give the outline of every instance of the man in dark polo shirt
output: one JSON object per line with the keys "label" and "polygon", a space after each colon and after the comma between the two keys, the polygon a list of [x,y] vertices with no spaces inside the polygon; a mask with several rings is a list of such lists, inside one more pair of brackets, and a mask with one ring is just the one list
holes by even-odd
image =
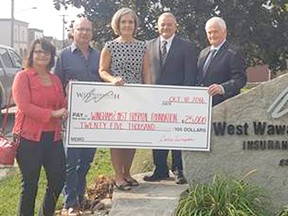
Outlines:
{"label": "man in dark polo shirt", "polygon": [[[68,47],[62,50],[61,51],[59,56],[56,61],[56,64],[53,72],[61,78],[64,89],[70,80],[87,81],[100,81],[98,74],[98,69],[100,52],[89,45],[92,38],[92,23],[87,19],[82,17],[75,20],[72,31],[73,39],[73,43]],[[67,177],[64,189],[65,196],[63,212],[64,215],[78,215],[81,204],[83,202],[86,188],[86,176],[94,157],[96,149],[94,148],[66,148],[66,173]]]}

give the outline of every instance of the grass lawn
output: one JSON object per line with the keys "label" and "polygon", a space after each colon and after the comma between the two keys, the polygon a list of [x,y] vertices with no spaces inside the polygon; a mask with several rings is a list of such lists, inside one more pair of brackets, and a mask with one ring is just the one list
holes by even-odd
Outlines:
{"label": "grass lawn", "polygon": [[[21,176],[18,168],[13,168],[5,179],[0,181],[0,215],[7,216],[12,216],[17,215],[17,210],[19,198],[20,190],[20,180]],[[94,182],[95,178],[101,174],[107,177],[113,177],[113,171],[110,159],[110,153],[109,149],[97,149],[96,155],[93,163],[90,169],[87,177],[88,183],[88,187]],[[132,168],[132,173],[138,173],[150,171],[153,167],[151,150],[137,150],[133,163]],[[38,192],[36,200],[36,204],[35,213],[38,213],[39,206],[41,205],[42,200],[45,190],[46,183],[46,179],[44,170],[42,170],[41,175],[39,182],[38,188]],[[57,205],[57,209],[62,209],[63,197],[61,196],[59,200]]]}
{"label": "grass lawn", "polygon": [[[20,182],[21,176],[18,168],[14,168],[16,169],[11,170],[7,178],[1,181],[0,182],[0,215],[7,216],[12,216],[17,215],[17,208],[19,199],[20,189]],[[89,171],[87,179],[88,179],[88,184],[92,184],[95,177],[101,174],[110,177],[112,176],[113,172],[110,161],[110,151],[107,149],[98,149],[93,163],[91,168]],[[38,192],[36,200],[36,204],[35,213],[38,213],[39,206],[41,205],[42,199],[44,195],[46,183],[46,179],[44,170],[42,170],[41,175],[39,182],[38,188]],[[61,208],[63,199],[61,196],[58,202],[58,208]]]}

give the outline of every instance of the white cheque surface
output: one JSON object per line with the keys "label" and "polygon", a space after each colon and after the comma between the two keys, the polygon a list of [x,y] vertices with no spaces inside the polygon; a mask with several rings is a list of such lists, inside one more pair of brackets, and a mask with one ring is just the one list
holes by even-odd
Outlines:
{"label": "white cheque surface", "polygon": [[76,82],[74,81],[70,83],[68,104],[69,116],[67,124],[66,139],[67,147],[92,147],[135,148],[174,149],[201,151],[210,151],[210,136],[212,99],[207,92],[207,88],[201,87],[166,86],[154,85],[142,85],[126,84],[123,86],[115,86],[107,83],[89,82]]}

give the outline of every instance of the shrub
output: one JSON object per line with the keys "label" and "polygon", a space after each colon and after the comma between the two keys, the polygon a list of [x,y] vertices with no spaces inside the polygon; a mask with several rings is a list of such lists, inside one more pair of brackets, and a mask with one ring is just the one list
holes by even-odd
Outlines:
{"label": "shrub", "polygon": [[270,199],[265,190],[244,181],[244,178],[237,180],[236,178],[228,176],[215,175],[211,184],[197,184],[186,192],[180,199],[176,211],[176,216],[267,216],[273,215],[270,211],[272,205]]}
{"label": "shrub", "polygon": [[288,206],[284,206],[281,210],[279,214],[279,216],[288,216]]}

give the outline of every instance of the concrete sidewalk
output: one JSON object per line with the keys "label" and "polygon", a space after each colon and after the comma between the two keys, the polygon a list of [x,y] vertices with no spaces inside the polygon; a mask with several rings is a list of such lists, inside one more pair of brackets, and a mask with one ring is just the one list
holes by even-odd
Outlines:
{"label": "concrete sidewalk", "polygon": [[[140,184],[139,186],[133,188],[129,191],[122,191],[115,188],[113,194],[112,202],[112,206],[109,212],[109,216],[171,216],[177,206],[181,193],[188,189],[188,185],[179,185],[175,184],[174,177],[172,177],[167,180],[156,182],[143,182],[143,176],[152,173],[143,173],[132,176],[137,179]],[[89,210],[82,215],[89,216],[101,216],[108,215],[103,211],[91,213]],[[0,167],[0,180],[4,178],[10,170],[9,168]]]}
{"label": "concrete sidewalk", "polygon": [[131,190],[126,192],[115,189],[113,194],[112,203],[112,207],[109,213],[109,216],[126,216],[130,215],[137,216],[171,216],[173,212],[176,208],[181,193],[188,189],[188,185],[179,185],[175,184],[174,177],[171,177],[170,179],[158,182],[143,182],[143,176],[152,173],[145,173],[143,174],[139,174],[132,176],[139,181],[140,185],[131,189]]}

